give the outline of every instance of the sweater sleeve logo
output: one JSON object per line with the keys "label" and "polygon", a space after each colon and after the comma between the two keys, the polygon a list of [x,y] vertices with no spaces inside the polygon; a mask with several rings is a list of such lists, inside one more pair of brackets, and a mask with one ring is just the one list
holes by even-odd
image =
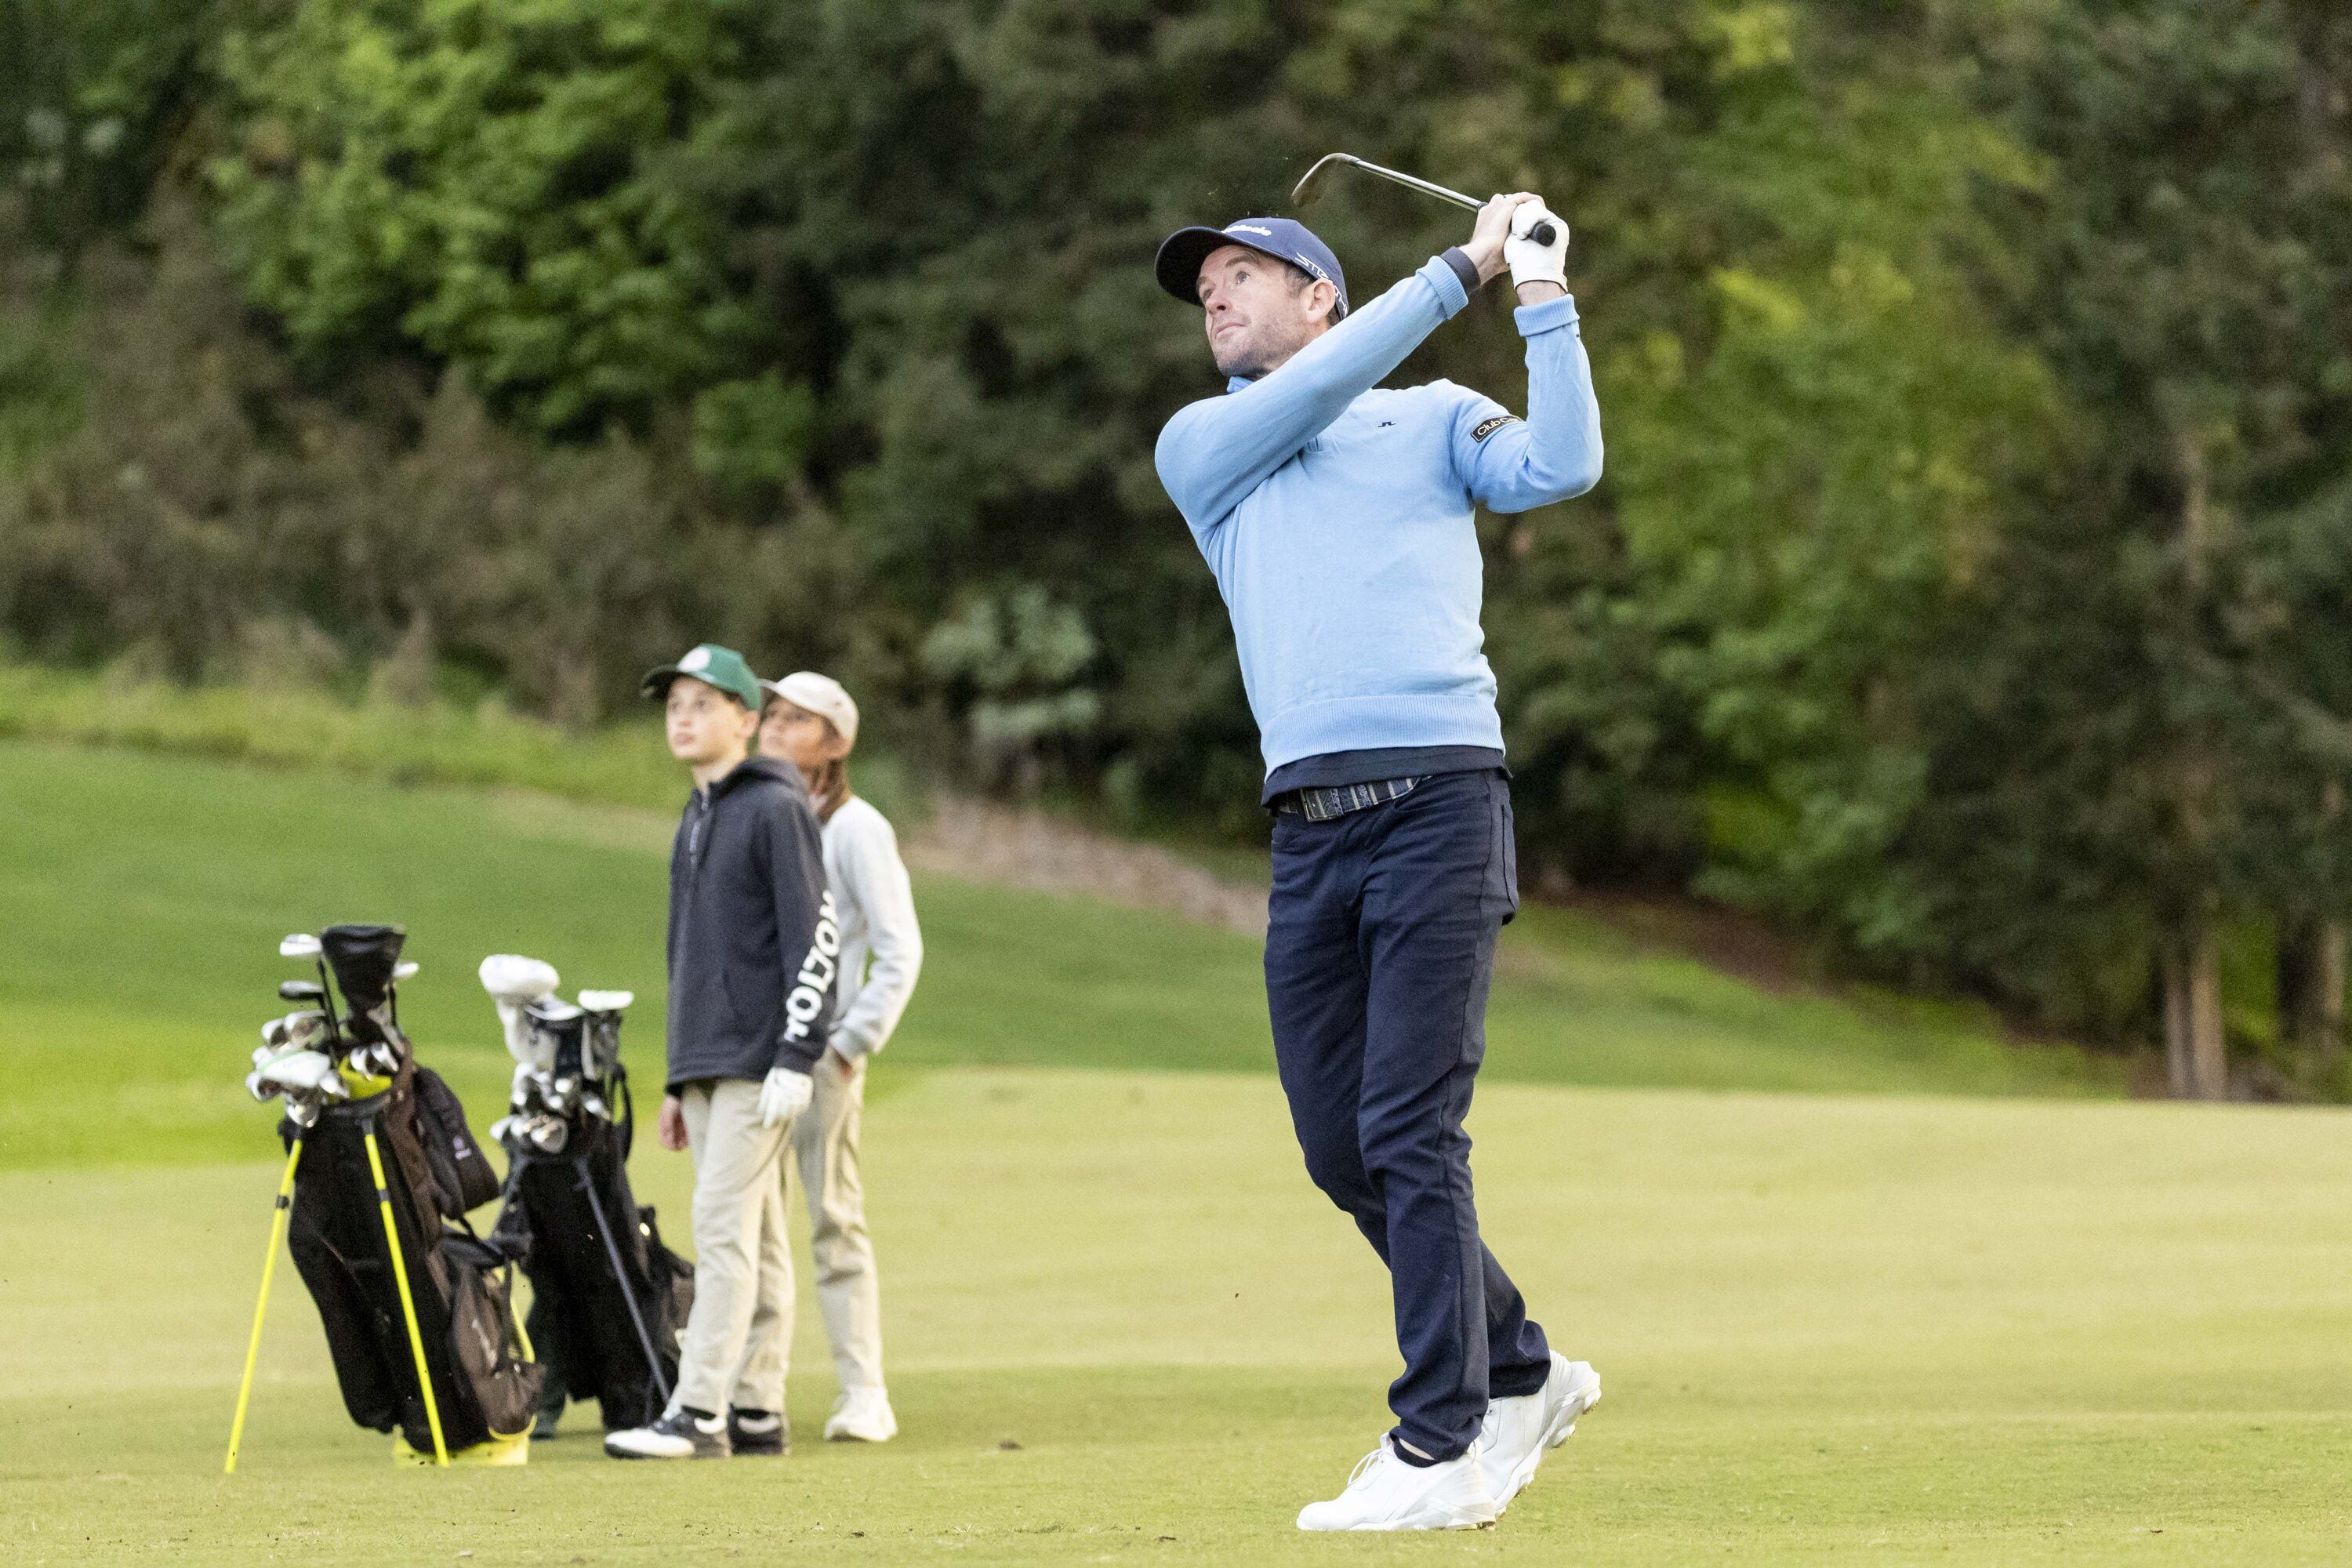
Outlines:
{"label": "sweater sleeve logo", "polygon": [[1474,442],[1482,443],[1495,432],[1507,424],[1522,422],[1517,416],[1503,415],[1491,417],[1478,424],[1471,433]]}
{"label": "sweater sleeve logo", "polygon": [[840,941],[834,900],[829,889],[822,897],[809,948],[793,987],[784,1002],[787,1022],[783,1034],[788,1041],[806,1039],[811,1025],[823,1011],[825,995],[835,981]]}

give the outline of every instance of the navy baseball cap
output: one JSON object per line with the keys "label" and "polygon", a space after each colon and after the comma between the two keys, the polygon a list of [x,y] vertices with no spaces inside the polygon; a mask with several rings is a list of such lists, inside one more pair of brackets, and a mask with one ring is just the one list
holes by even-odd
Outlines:
{"label": "navy baseball cap", "polygon": [[1273,217],[1245,217],[1219,229],[1202,226],[1186,227],[1170,236],[1159,248],[1155,266],[1158,281],[1166,291],[1189,305],[1199,305],[1197,288],[1199,270],[1209,255],[1226,245],[1240,245],[1301,268],[1313,278],[1331,283],[1339,297],[1334,321],[1345,316],[1349,308],[1346,282],[1337,256],[1312,231],[1295,220]]}

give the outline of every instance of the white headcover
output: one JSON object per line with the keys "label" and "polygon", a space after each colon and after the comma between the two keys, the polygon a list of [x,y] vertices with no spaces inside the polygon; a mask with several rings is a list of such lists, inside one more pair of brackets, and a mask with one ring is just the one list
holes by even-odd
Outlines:
{"label": "white headcover", "polygon": [[510,1056],[520,1063],[542,1068],[552,1064],[536,1056],[534,1036],[524,1018],[524,1009],[531,1003],[553,994],[561,982],[556,969],[542,961],[512,954],[493,954],[483,960],[478,972],[481,984],[495,1003]]}

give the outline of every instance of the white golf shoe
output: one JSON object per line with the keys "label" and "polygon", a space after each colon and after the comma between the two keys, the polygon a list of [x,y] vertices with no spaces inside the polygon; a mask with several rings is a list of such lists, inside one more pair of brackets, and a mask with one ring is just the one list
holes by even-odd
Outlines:
{"label": "white golf shoe", "polygon": [[826,1441],[887,1442],[898,1434],[898,1423],[885,1390],[877,1387],[844,1390],[823,1430]]}
{"label": "white golf shoe", "polygon": [[1384,1436],[1380,1446],[1357,1464],[1344,1490],[1338,1498],[1307,1505],[1297,1518],[1302,1531],[1387,1531],[1473,1529],[1492,1525],[1499,1512],[1486,1488],[1477,1443],[1457,1458],[1424,1468],[1410,1464],[1395,1454],[1391,1439]]}
{"label": "white golf shoe", "polygon": [[1546,1451],[1561,1444],[1574,1430],[1580,1417],[1600,1402],[1601,1388],[1600,1377],[1589,1363],[1572,1362],[1554,1351],[1549,1373],[1542,1389],[1532,1394],[1491,1400],[1478,1444],[1486,1487],[1499,1513],[1529,1483]]}

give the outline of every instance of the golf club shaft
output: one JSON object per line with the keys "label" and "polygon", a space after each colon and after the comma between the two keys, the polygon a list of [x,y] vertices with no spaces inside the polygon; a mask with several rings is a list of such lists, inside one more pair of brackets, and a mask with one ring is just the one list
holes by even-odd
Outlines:
{"label": "golf club shaft", "polygon": [[[1463,193],[1405,173],[1349,156],[1346,161],[1360,169],[1475,212],[1482,210],[1485,204]],[[1539,223],[1528,237],[1539,245],[1547,247],[1553,243],[1555,233],[1550,223]]]}
{"label": "golf club shaft", "polygon": [[303,1138],[299,1135],[293,1140],[276,1197],[268,1247],[248,1348],[236,1406],[224,1474],[235,1473],[254,1379],[277,1257],[289,1220],[291,1193],[303,1147]]}

